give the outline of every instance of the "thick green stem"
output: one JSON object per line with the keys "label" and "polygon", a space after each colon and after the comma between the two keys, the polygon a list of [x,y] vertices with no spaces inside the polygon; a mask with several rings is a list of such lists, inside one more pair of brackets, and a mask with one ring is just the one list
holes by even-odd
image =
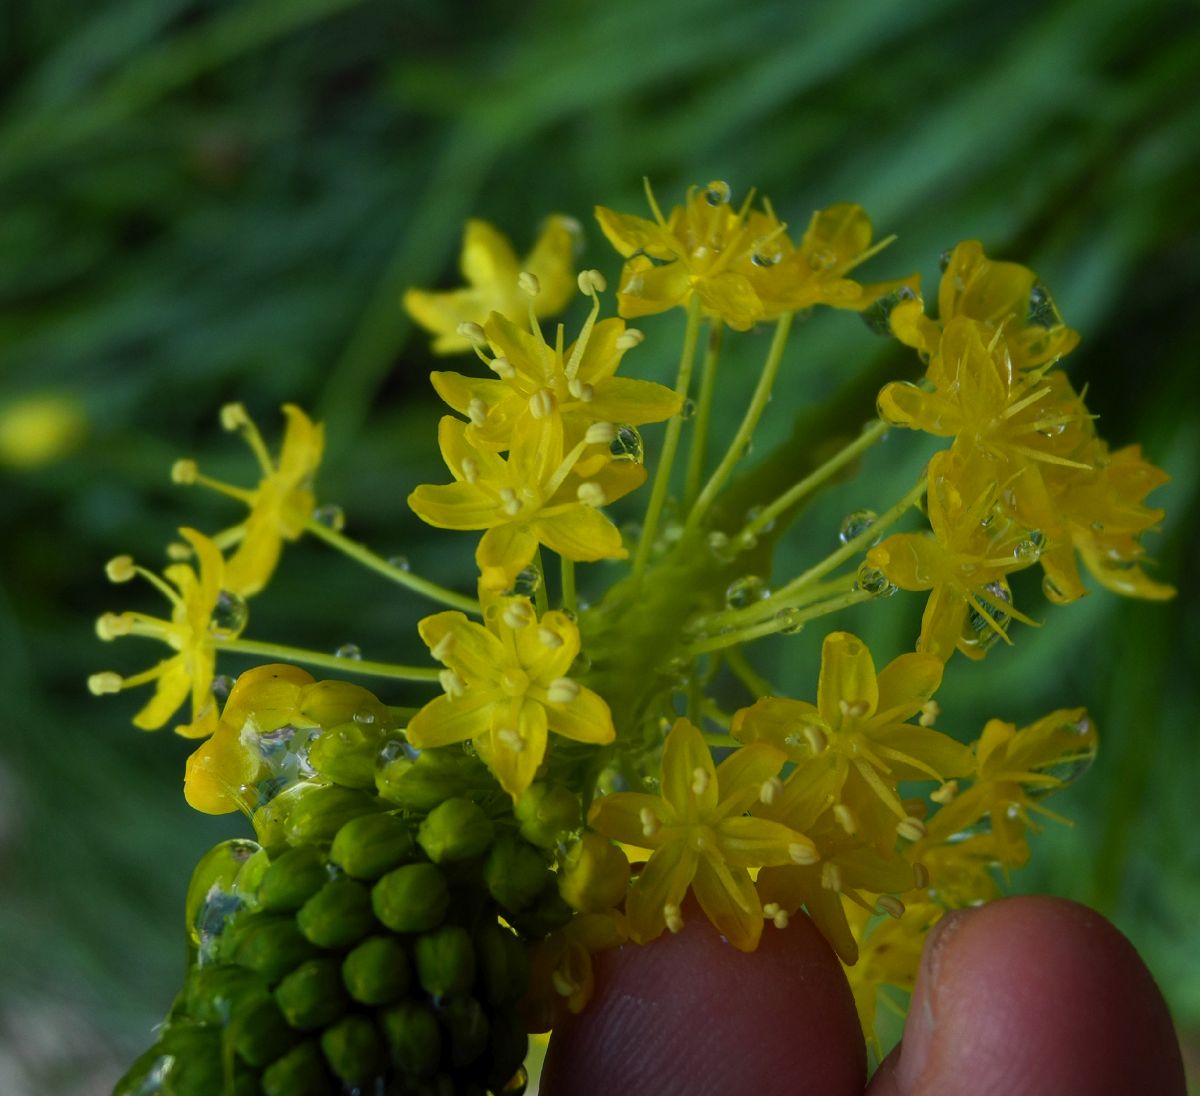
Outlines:
{"label": "thick green stem", "polygon": [[711,322],[706,353],[701,370],[700,386],[685,482],[684,507],[687,511],[693,506],[700,488],[709,428],[715,391],[715,383],[724,327],[718,317]]}
{"label": "thick green stem", "polygon": [[851,605],[870,599],[873,595],[865,590],[853,589],[837,597],[817,603],[808,608],[789,611],[781,618],[779,610],[769,619],[734,630],[706,638],[684,648],[684,654],[693,657],[700,654],[718,651],[759,638],[783,632],[794,632],[811,620],[836,612]]}
{"label": "thick green stem", "polygon": [[743,419],[727,451],[691,509],[686,522],[685,534],[695,531],[721,489],[731,476],[738,461],[744,456],[752,439],[754,431],[767,405],[782,359],[795,313],[789,312],[780,317],[759,381]]}
{"label": "thick green stem", "polygon": [[437,682],[441,671],[435,667],[414,667],[338,656],[280,644],[239,639],[214,641],[214,647],[219,651],[256,656],[277,661],[303,663],[324,668],[333,669],[350,674],[371,676],[418,682]]}
{"label": "thick green stem", "polygon": [[[640,580],[644,573],[657,532],[658,525],[667,496],[672,468],[679,443],[683,420],[680,413],[668,421],[661,455],[635,556],[632,572],[635,580]],[[675,391],[682,401],[686,401],[690,385],[702,316],[701,302],[694,294],[688,306],[687,320]]]}
{"label": "thick green stem", "polygon": [[360,564],[409,589],[443,605],[478,615],[480,611],[478,602],[474,599],[443,587],[390,563],[364,546],[346,537],[339,532],[310,518],[306,525],[306,531],[318,537]]}

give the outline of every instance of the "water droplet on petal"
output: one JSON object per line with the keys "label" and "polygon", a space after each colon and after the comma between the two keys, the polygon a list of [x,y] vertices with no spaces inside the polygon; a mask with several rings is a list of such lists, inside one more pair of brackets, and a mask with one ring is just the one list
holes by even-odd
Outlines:
{"label": "water droplet on petal", "polygon": [[865,533],[875,522],[878,516],[873,510],[867,509],[855,510],[843,520],[839,529],[838,538],[841,543],[845,544]]}
{"label": "water droplet on petal", "polygon": [[909,286],[902,286],[880,297],[860,313],[862,320],[872,333],[882,336],[891,336],[890,317],[895,307],[902,302],[916,299],[916,294]]}
{"label": "water droplet on petal", "polygon": [[394,569],[404,572],[409,572],[411,569],[411,564],[407,557],[403,555],[393,555],[387,559],[388,565]]}
{"label": "water droplet on petal", "polygon": [[774,618],[779,634],[790,635],[799,633],[804,627],[803,615],[800,609],[796,607],[788,607],[780,610]]}
{"label": "water droplet on petal", "polygon": [[730,609],[738,609],[747,607],[756,601],[761,600],[769,596],[770,592],[762,578],[755,575],[746,575],[735,580],[726,588],[726,606]]}
{"label": "water droplet on petal", "polygon": [[720,180],[714,180],[705,188],[704,197],[708,204],[715,207],[729,202],[731,195],[731,187],[727,182]]}
{"label": "water droplet on petal", "polygon": [[[975,607],[970,606],[960,639],[963,646],[983,652],[990,648],[999,638],[999,634],[989,621]],[[1001,579],[984,585],[981,589],[989,593],[992,601],[1011,604],[1012,594],[1006,581]],[[976,597],[999,628],[1006,631],[1010,618],[1008,614],[995,608],[982,598]]]}
{"label": "water droplet on petal", "polygon": [[337,648],[334,653],[334,657],[351,660],[362,660],[362,652],[358,645],[351,643],[345,643]]}
{"label": "water droplet on petal", "polygon": [[375,713],[369,709],[360,709],[354,713],[353,718],[354,722],[361,725],[370,725],[374,723],[376,718]]}
{"label": "water droplet on petal", "polygon": [[876,597],[890,597],[896,593],[897,587],[891,583],[883,572],[864,563],[859,569],[855,584],[856,588]]}
{"label": "water droplet on petal", "polygon": [[1049,291],[1044,285],[1038,283],[1033,286],[1030,295],[1026,323],[1030,325],[1049,329],[1062,325],[1061,316]]}
{"label": "water droplet on petal", "polygon": [[939,269],[943,274],[949,267],[953,253],[953,249],[947,249],[942,251],[939,257]]}
{"label": "water droplet on petal", "polygon": [[315,509],[312,516],[314,521],[336,532],[343,531],[345,524],[345,515],[343,509],[335,504],[326,504]]}
{"label": "water droplet on petal", "polygon": [[696,409],[696,402],[691,398],[684,400],[679,414],[681,419],[687,420],[693,417]]}
{"label": "water droplet on petal", "polygon": [[246,601],[242,596],[230,591],[221,591],[218,595],[210,620],[209,631],[216,639],[229,639],[236,638],[244,628],[248,620],[249,611]]}
{"label": "water droplet on petal", "polygon": [[644,444],[640,433],[634,426],[627,424],[618,424],[615,429],[615,436],[609,447],[613,460],[629,460],[641,464],[644,460]]}
{"label": "water droplet on petal", "polygon": [[530,566],[523,569],[516,575],[512,588],[507,592],[508,596],[513,596],[531,598],[537,593],[542,583],[542,576],[540,571],[535,567]]}
{"label": "water droplet on petal", "polygon": [[1071,599],[1067,592],[1062,589],[1050,575],[1044,575],[1042,583],[1042,589],[1045,596],[1050,602],[1060,605],[1067,604]]}
{"label": "water droplet on petal", "polygon": [[784,252],[780,242],[776,239],[762,239],[756,240],[752,246],[751,263],[760,267],[770,267],[776,265],[782,260]]}
{"label": "water droplet on petal", "polygon": [[1044,535],[1039,531],[1034,530],[1029,532],[1025,538],[1018,542],[1014,549],[1014,557],[1023,564],[1030,565],[1037,562],[1041,554],[1045,539]]}
{"label": "water droplet on petal", "polygon": [[223,674],[219,674],[214,677],[210,688],[213,696],[218,703],[223,705],[227,699],[234,685],[234,678],[229,675]]}

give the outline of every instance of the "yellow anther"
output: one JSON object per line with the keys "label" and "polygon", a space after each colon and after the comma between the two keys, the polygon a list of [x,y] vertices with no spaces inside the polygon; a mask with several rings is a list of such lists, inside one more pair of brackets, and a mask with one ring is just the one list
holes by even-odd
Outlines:
{"label": "yellow anther", "polygon": [[126,554],[117,556],[109,560],[105,567],[106,576],[110,582],[117,584],[127,582],[133,579],[137,573],[132,556]]}
{"label": "yellow anther", "polygon": [[444,669],[439,674],[439,682],[447,696],[454,700],[463,696],[467,688],[467,684],[460,674],[450,669]]}
{"label": "yellow anther", "polygon": [[95,628],[97,636],[102,640],[109,641],[115,638],[127,635],[132,631],[132,621],[122,614],[108,612],[104,614],[97,619]]}
{"label": "yellow anther", "polygon": [[511,728],[502,728],[496,732],[496,736],[500,743],[507,749],[513,752],[520,753],[525,749],[525,744],[524,740],[518,732]]}
{"label": "yellow anther", "polygon": [[187,545],[180,542],[170,542],[166,548],[166,554],[169,559],[176,562],[184,562],[189,561],[192,557],[192,549]]}
{"label": "yellow anther", "polygon": [[639,817],[642,827],[643,836],[649,837],[653,836],[658,832],[661,827],[661,823],[658,817],[651,808],[643,807],[639,813]]}
{"label": "yellow anther", "polygon": [[219,416],[222,428],[232,432],[250,424],[250,418],[243,403],[233,402],[224,405],[220,410]]}
{"label": "yellow anther", "polygon": [[616,438],[616,430],[614,424],[610,422],[595,422],[590,425],[585,434],[585,441],[589,444],[610,444]]}
{"label": "yellow anther", "polygon": [[479,468],[478,463],[474,458],[468,457],[464,457],[461,463],[461,469],[464,480],[468,483],[473,484],[479,479]]}
{"label": "yellow anther", "polygon": [[540,292],[540,282],[536,275],[527,271],[523,271],[518,274],[517,282],[520,290],[530,297],[535,298]]}
{"label": "yellow anther", "polygon": [[897,897],[890,895],[880,895],[876,903],[878,909],[893,918],[898,919],[902,917],[906,908],[903,902]]}
{"label": "yellow anther", "polygon": [[802,732],[804,737],[814,754],[822,752],[827,747],[828,739],[824,731],[819,727],[814,724],[809,723],[802,726]]}
{"label": "yellow anther", "polygon": [[852,810],[845,803],[837,803],[832,810],[836,821],[847,834],[853,837],[857,832],[857,820]]}
{"label": "yellow anther", "polygon": [[826,861],[822,866],[821,879],[821,884],[823,888],[834,892],[840,892],[842,888],[842,879],[840,868],[834,863]]}
{"label": "yellow anther", "polygon": [[694,795],[701,796],[707,791],[710,783],[710,774],[703,768],[697,767],[693,769],[692,778],[691,789]]}
{"label": "yellow anther", "polygon": [[451,633],[447,633],[437,642],[431,650],[431,654],[434,659],[440,662],[445,662],[446,658],[450,655],[455,645],[455,636]]}
{"label": "yellow anther", "polygon": [[593,481],[585,481],[578,486],[576,494],[579,501],[590,507],[597,508],[604,506],[607,500],[606,495],[602,487]]}
{"label": "yellow anther", "polygon": [[533,610],[529,603],[515,598],[506,604],[502,613],[502,620],[509,628],[516,630],[525,627],[534,622],[536,618]]}
{"label": "yellow anther", "polygon": [[502,379],[508,380],[512,378],[516,375],[516,370],[507,357],[501,356],[496,356],[487,363],[489,368]]}
{"label": "yellow anther", "polygon": [[510,487],[505,487],[500,490],[501,507],[507,516],[514,517],[520,513],[522,506],[521,502],[518,498],[514,489]]}
{"label": "yellow anther", "polygon": [[683,920],[681,914],[680,907],[673,903],[666,903],[663,907],[664,919],[668,930],[673,934],[680,932],[683,926]]}
{"label": "yellow anther", "polygon": [[580,271],[577,280],[580,292],[587,295],[604,292],[608,286],[606,280],[598,270],[592,269]]}
{"label": "yellow anther", "polygon": [[930,874],[927,867],[924,864],[918,863],[913,865],[913,872],[915,887],[918,889],[926,889],[930,884]]}
{"label": "yellow anther", "polygon": [[483,400],[477,397],[473,397],[469,402],[467,408],[467,414],[472,424],[477,426],[481,425],[486,421],[487,415],[487,407]]}
{"label": "yellow anther", "polygon": [[562,647],[564,643],[563,637],[549,627],[542,625],[538,631],[538,640],[544,646],[551,649],[556,649]]}
{"label": "yellow anther", "polygon": [[760,788],[759,799],[762,803],[769,805],[775,802],[778,796],[782,793],[784,785],[782,780],[777,776],[773,776],[763,782]]}
{"label": "yellow anther", "polygon": [[787,912],[780,907],[778,903],[771,902],[765,904],[763,907],[764,916],[771,921],[777,929],[781,929],[786,928],[789,922],[789,916]]}
{"label": "yellow anther", "polygon": [[788,849],[789,857],[794,863],[807,866],[817,863],[820,858],[817,848],[811,841],[799,842],[789,843]]}
{"label": "yellow anther", "polygon": [[851,702],[844,699],[839,701],[839,708],[844,717],[857,718],[867,715],[869,709],[869,704],[865,701],[859,700]]}
{"label": "yellow anther", "polygon": [[546,419],[554,413],[556,406],[556,401],[553,393],[547,388],[542,388],[529,397],[528,405],[531,416],[536,420]]}
{"label": "yellow anther", "polygon": [[924,727],[932,727],[941,713],[940,705],[935,700],[929,699],[922,707],[919,719],[919,724]]}
{"label": "yellow anther", "polygon": [[486,345],[487,341],[485,333],[481,325],[471,321],[464,321],[458,325],[456,330],[459,335],[478,347],[482,347]]}
{"label": "yellow anther", "polygon": [[109,671],[105,671],[90,675],[87,681],[88,689],[93,695],[98,696],[120,692],[123,684],[123,679],[119,674]]}
{"label": "yellow anther", "polygon": [[926,828],[923,821],[913,816],[908,816],[897,824],[896,829],[898,836],[907,840],[915,842],[920,840],[926,836]]}
{"label": "yellow anther", "polygon": [[568,382],[568,390],[572,397],[582,402],[591,402],[594,397],[594,387],[589,383],[582,381],[577,377],[572,377]]}
{"label": "yellow anther", "polygon": [[547,688],[547,697],[550,702],[556,704],[568,704],[577,698],[580,693],[580,686],[574,681],[567,677],[560,677],[553,680]]}
{"label": "yellow anther", "polygon": [[192,458],[181,458],[173,463],[170,474],[172,482],[183,485],[190,485],[195,483],[198,475],[198,463]]}
{"label": "yellow anther", "polygon": [[643,332],[635,328],[627,328],[615,341],[615,345],[618,350],[627,351],[639,345],[643,342],[645,337]]}
{"label": "yellow anther", "polygon": [[941,805],[947,804],[955,798],[959,789],[958,781],[953,779],[946,782],[930,793],[930,799],[935,802]]}

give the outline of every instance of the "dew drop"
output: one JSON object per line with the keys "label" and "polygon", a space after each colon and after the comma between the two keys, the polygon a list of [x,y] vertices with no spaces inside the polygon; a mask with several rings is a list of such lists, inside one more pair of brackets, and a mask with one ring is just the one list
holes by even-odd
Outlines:
{"label": "dew drop", "polygon": [[679,414],[681,419],[686,420],[692,418],[695,413],[696,407],[696,402],[691,398],[684,400]]}
{"label": "dew drop", "polygon": [[1014,556],[1021,564],[1030,565],[1037,562],[1040,557],[1045,540],[1044,535],[1039,531],[1035,530],[1029,532],[1025,538],[1018,542],[1014,549]]}
{"label": "dew drop", "polygon": [[401,554],[391,556],[386,560],[389,566],[398,571],[407,572],[411,571],[411,564],[407,557]]}
{"label": "dew drop", "polygon": [[715,207],[729,202],[731,195],[731,186],[723,180],[714,180],[709,183],[704,192],[704,198],[709,205]]}
{"label": "dew drop", "polygon": [[1067,593],[1054,580],[1050,575],[1044,575],[1042,583],[1042,590],[1047,599],[1054,604],[1060,605],[1067,604],[1071,599]]}
{"label": "dew drop", "polygon": [[541,572],[534,566],[523,568],[515,577],[513,587],[506,593],[510,596],[533,598],[541,586],[542,580]]}
{"label": "dew drop", "polygon": [[843,545],[848,543],[867,531],[876,522],[878,515],[873,510],[867,509],[857,510],[846,516],[839,528],[838,539]]}
{"label": "dew drop", "polygon": [[774,619],[779,634],[788,635],[794,635],[803,630],[804,624],[803,615],[800,609],[796,607],[790,607],[779,610]]}
{"label": "dew drop", "polygon": [[203,856],[193,872],[185,900],[185,922],[191,944],[203,954],[216,941],[229,917],[242,905],[242,899],[236,894],[235,883],[242,866],[260,849],[259,843],[246,839],[236,838],[220,843]]}
{"label": "dew drop", "polygon": [[859,569],[855,584],[856,588],[876,597],[886,598],[896,594],[897,587],[891,583],[883,572],[864,563]]}
{"label": "dew drop", "polygon": [[615,429],[614,437],[609,447],[610,454],[614,460],[620,460],[633,461],[640,464],[644,462],[644,442],[639,432],[634,426],[627,424],[618,424]]}
{"label": "dew drop", "polygon": [[338,658],[357,661],[362,659],[362,652],[358,645],[353,643],[345,643],[337,648],[333,655]]}
{"label": "dew drop", "polygon": [[242,596],[233,592],[224,590],[219,593],[210,618],[209,631],[217,639],[231,639],[239,635],[246,625],[249,613],[246,601]]}
{"label": "dew drop", "polygon": [[943,274],[949,268],[953,254],[953,249],[947,249],[942,251],[939,257],[939,269]]}
{"label": "dew drop", "polygon": [[224,704],[233,688],[235,681],[230,675],[219,674],[214,677],[210,688],[213,696],[219,704]]}
{"label": "dew drop", "polygon": [[345,525],[345,515],[343,509],[335,504],[326,504],[315,509],[312,516],[317,523],[336,532],[341,532]]}
{"label": "dew drop", "polygon": [[375,713],[369,709],[360,709],[354,713],[353,718],[354,722],[361,725],[370,725],[374,723],[376,718]]}
{"label": "dew drop", "polygon": [[[962,645],[976,651],[987,651],[999,638],[999,634],[978,610],[971,606],[961,634]],[[984,585],[982,589],[989,593],[994,601],[1011,604],[1012,594],[1006,581],[1001,579]],[[1001,629],[1006,631],[1010,619],[1009,615],[992,607],[980,599],[987,609],[989,615]]]}
{"label": "dew drop", "polygon": [[735,558],[736,552],[728,535],[721,530],[713,530],[708,533],[706,540],[709,550],[714,558],[720,563],[729,563]]}
{"label": "dew drop", "polygon": [[752,264],[761,267],[769,267],[777,265],[783,258],[783,249],[778,240],[762,238],[753,243],[751,258]]}
{"label": "dew drop", "polygon": [[[755,506],[748,509],[744,515],[744,519],[747,524],[757,524],[759,518],[763,512],[763,506]],[[774,529],[776,523],[774,517],[766,522],[759,526],[759,531],[766,533]]]}
{"label": "dew drop", "polygon": [[891,336],[890,317],[895,307],[902,302],[916,299],[916,294],[909,286],[901,286],[890,293],[883,295],[860,313],[864,323],[872,333],[882,336]]}
{"label": "dew drop", "polygon": [[1062,324],[1061,316],[1053,299],[1048,289],[1040,283],[1036,283],[1031,289],[1026,320],[1027,325],[1051,329]]}
{"label": "dew drop", "polygon": [[727,587],[725,597],[727,609],[741,609],[769,596],[770,592],[762,578],[755,575],[746,575],[735,580]]}

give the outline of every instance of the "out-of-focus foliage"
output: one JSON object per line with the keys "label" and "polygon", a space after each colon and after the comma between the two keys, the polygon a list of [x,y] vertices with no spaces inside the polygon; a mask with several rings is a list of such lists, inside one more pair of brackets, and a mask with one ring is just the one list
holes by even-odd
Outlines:
{"label": "out-of-focus foliage", "polygon": [[[1181,596],[1165,607],[1096,595],[1069,609],[1041,608],[1051,626],[957,677],[941,723],[974,735],[988,713],[1019,723],[1052,706],[1086,704],[1101,728],[1101,759],[1063,804],[1077,828],[1046,834],[1033,868],[1013,884],[1088,900],[1115,919],[1146,954],[1185,1029],[1200,1029],[1200,851],[1192,790],[1200,778],[1194,662],[1200,609],[1194,585],[1200,426],[1193,411],[1200,336],[1192,319],[1200,273],[1200,69],[1200,12],[1192,4],[1075,0],[1010,5],[705,1],[441,5],[429,0],[106,0],[11,0],[0,7],[0,679],[6,701],[0,751],[0,1091],[102,1092],[166,1008],[183,962],[182,895],[198,853],[240,826],[192,814],[179,793],[187,742],[134,733],[121,702],[88,699],[84,676],[108,661],[89,624],[109,603],[101,564],[120,551],[156,564],[179,523],[216,528],[231,515],[216,501],[170,486],[171,460],[191,454],[221,476],[244,456],[216,427],[217,407],[237,397],[265,424],[282,401],[302,403],[330,426],[321,496],[345,506],[351,533],[445,581],[470,557],[447,558],[402,503],[411,486],[438,474],[427,349],[398,306],[406,285],[453,284],[462,221],[470,214],[489,218],[526,248],[543,214],[562,210],[586,224],[589,262],[614,275],[618,265],[589,218],[594,203],[638,210],[643,173],[669,202],[690,182],[719,178],[762,189],[793,224],[832,201],[861,201],[882,233],[899,232],[886,266],[936,279],[938,253],[965,237],[1037,270],[1084,341],[1068,363],[1114,446],[1137,439],[1174,480],[1152,500],[1170,515],[1153,549]],[[320,546],[300,544],[255,608],[254,633],[403,659],[415,652],[417,601],[329,559],[319,598],[308,577]],[[826,315],[802,330],[786,407],[776,399],[766,428],[779,441],[828,397],[868,418],[878,381],[915,372],[911,357],[846,315]],[[852,489],[867,507],[898,497],[920,459],[919,447],[893,434]],[[765,664],[799,696],[815,677],[819,635],[778,641]],[[888,612],[885,634],[861,610],[844,621],[881,651],[906,644],[916,622]],[[807,521],[834,539],[841,515],[816,506]],[[335,631],[326,624],[328,603],[343,607]]]}

